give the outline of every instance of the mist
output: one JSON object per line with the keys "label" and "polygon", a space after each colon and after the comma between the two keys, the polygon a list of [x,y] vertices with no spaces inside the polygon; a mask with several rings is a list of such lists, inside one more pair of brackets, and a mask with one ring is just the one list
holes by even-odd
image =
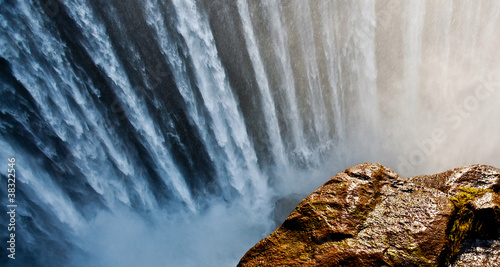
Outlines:
{"label": "mist", "polygon": [[201,264],[205,266],[234,266],[248,248],[270,231],[266,216],[251,213],[236,203],[229,205],[221,203],[213,203],[209,209],[200,214],[178,214],[174,212],[166,213],[161,217],[154,215],[152,219],[141,216],[125,208],[118,208],[111,212],[103,212],[99,214],[79,233],[80,245],[84,249],[71,256],[73,266],[195,266]]}

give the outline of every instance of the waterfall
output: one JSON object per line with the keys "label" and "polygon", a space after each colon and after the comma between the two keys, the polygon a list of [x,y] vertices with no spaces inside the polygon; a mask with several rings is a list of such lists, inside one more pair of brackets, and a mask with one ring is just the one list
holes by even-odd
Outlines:
{"label": "waterfall", "polygon": [[[499,165],[498,139],[500,52],[499,24],[500,4],[492,0],[474,1],[320,0],[316,1],[190,0],[101,1],[97,0],[65,1],[45,0],[27,2],[3,1],[0,13],[0,161],[16,158],[17,259],[0,258],[4,266],[144,266],[234,266],[249,247],[273,230],[301,199],[337,172],[355,164],[368,161],[382,163],[405,175],[421,174],[473,163]],[[2,229],[0,236],[4,245],[10,234]],[[7,186],[0,195],[7,204]],[[3,226],[8,224],[8,216],[0,217]],[[7,166],[0,174],[7,181]],[[9,209],[2,205],[4,216]]]}
{"label": "waterfall", "polygon": [[280,134],[280,126],[279,126],[276,114],[274,100],[269,87],[269,83],[256,41],[251,23],[247,4],[242,0],[237,3],[244,31],[245,41],[247,44],[248,53],[252,64],[252,66],[255,71],[257,86],[261,94],[262,104],[266,123],[266,127],[269,131],[269,138],[273,140],[271,152],[276,159],[278,164],[283,165],[285,164],[283,143]]}

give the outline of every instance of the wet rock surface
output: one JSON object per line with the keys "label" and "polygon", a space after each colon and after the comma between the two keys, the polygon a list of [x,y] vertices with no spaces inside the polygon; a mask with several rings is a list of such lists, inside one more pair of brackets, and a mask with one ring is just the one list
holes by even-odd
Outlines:
{"label": "wet rock surface", "polygon": [[238,266],[499,266],[500,242],[500,170],[486,165],[476,165],[458,168],[437,174],[403,178],[388,168],[379,164],[366,163],[352,167],[336,175],[302,201],[287,218],[280,227],[249,250],[241,260]]}
{"label": "wet rock surface", "polygon": [[489,267],[500,266],[500,240],[477,240],[466,240],[463,246],[462,251],[455,262],[450,266],[455,267],[461,266],[480,267]]}

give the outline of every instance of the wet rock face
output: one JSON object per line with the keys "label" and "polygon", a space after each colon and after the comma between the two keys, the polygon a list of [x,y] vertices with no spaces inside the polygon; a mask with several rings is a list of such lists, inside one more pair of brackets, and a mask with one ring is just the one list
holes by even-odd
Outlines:
{"label": "wet rock face", "polygon": [[479,240],[466,240],[463,245],[462,251],[455,262],[450,265],[453,267],[460,267],[464,266],[471,267],[498,267],[500,264],[500,240]]}
{"label": "wet rock face", "polygon": [[259,242],[245,254],[237,266],[498,266],[500,251],[500,170],[489,166],[479,165],[457,168],[440,174],[402,178],[388,168],[379,164],[361,164],[350,168],[332,178],[301,202],[276,231]]}

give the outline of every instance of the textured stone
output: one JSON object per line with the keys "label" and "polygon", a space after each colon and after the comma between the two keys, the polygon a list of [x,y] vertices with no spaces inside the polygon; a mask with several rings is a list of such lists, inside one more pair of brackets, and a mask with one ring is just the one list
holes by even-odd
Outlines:
{"label": "textured stone", "polygon": [[[484,165],[476,165],[454,169],[440,174],[402,178],[385,166],[367,163],[354,166],[336,175],[302,201],[277,230],[259,242],[245,254],[238,266],[448,266],[465,266],[474,259],[481,259],[485,262],[489,259],[498,259],[498,238],[500,234],[500,199],[498,194],[500,186],[500,170]],[[485,244],[489,244],[485,250]]]}
{"label": "textured stone", "polygon": [[450,266],[455,267],[496,267],[500,266],[500,240],[467,240],[464,244],[463,250],[456,261]]}

